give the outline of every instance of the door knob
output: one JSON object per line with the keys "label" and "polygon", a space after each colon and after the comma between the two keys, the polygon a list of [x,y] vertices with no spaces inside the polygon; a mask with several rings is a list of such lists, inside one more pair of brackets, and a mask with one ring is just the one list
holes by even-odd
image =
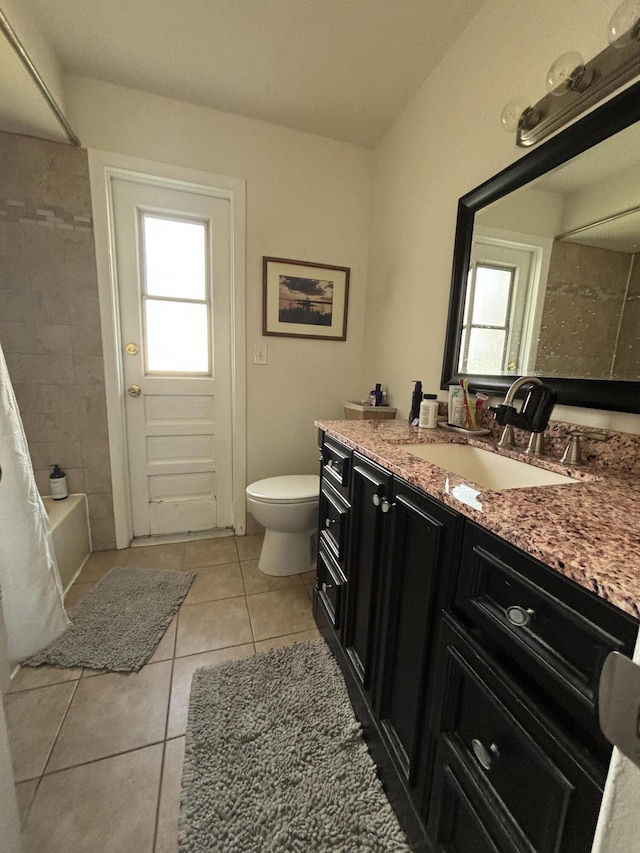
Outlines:
{"label": "door knob", "polygon": [[132,397],[139,397],[141,394],[141,389],[139,385],[133,384],[127,389],[127,393]]}
{"label": "door knob", "polygon": [[139,348],[137,344],[133,343],[128,343],[125,348],[126,352],[130,355],[135,355],[139,352]]}

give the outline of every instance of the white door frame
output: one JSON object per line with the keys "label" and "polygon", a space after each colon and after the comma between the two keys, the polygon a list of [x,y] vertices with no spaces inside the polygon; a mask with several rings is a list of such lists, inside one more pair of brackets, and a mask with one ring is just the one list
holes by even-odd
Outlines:
{"label": "white door frame", "polygon": [[231,272],[230,279],[231,330],[232,438],[233,525],[236,536],[246,533],[246,331],[245,326],[246,270],[245,262],[246,228],[245,212],[246,182],[240,179],[103,151],[88,149],[89,164],[105,375],[105,383],[116,540],[117,549],[128,547],[133,537],[124,401],[124,387],[116,271],[113,262],[115,255],[111,185],[114,178],[123,178],[228,199],[230,203]]}

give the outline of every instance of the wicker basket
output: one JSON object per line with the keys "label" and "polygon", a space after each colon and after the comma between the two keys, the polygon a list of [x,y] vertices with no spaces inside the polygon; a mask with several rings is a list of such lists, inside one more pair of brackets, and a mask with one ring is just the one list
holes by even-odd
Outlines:
{"label": "wicker basket", "polygon": [[367,419],[376,420],[394,419],[396,414],[396,408],[385,406],[375,407],[363,405],[356,402],[348,401],[344,401],[344,411],[345,419],[363,420]]}

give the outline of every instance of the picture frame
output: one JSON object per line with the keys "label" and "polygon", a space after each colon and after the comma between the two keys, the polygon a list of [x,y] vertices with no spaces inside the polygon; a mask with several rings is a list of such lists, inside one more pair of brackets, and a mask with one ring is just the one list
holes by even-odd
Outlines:
{"label": "picture frame", "polygon": [[345,341],[346,337],[350,268],[304,261],[263,256],[263,335]]}

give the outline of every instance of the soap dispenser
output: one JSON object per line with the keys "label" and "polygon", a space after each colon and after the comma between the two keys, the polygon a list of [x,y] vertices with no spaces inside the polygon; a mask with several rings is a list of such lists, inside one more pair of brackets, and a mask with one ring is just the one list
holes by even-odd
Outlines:
{"label": "soap dispenser", "polygon": [[419,419],[420,407],[422,400],[422,385],[421,381],[413,380],[414,384],[414,389],[412,397],[409,419],[409,423],[413,425],[417,425]]}
{"label": "soap dispenser", "polygon": [[61,500],[67,498],[69,494],[67,484],[66,476],[60,468],[59,464],[50,465],[52,472],[49,477],[50,481],[50,485],[51,497],[55,500]]}

